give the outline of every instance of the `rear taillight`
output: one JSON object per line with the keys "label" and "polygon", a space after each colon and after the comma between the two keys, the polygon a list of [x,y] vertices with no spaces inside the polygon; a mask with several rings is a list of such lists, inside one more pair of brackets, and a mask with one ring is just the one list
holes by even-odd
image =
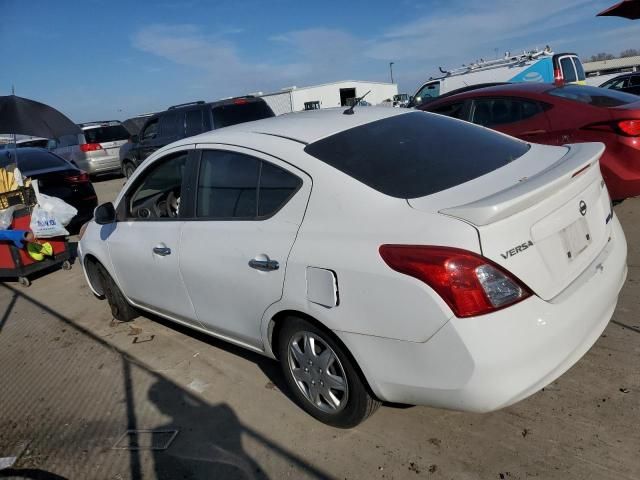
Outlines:
{"label": "rear taillight", "polygon": [[625,134],[631,136],[640,136],[640,120],[622,120],[617,123],[618,128]]}
{"label": "rear taillight", "polygon": [[82,172],[76,175],[69,175],[64,178],[65,181],[69,183],[85,183],[90,181],[89,176],[86,172]]}
{"label": "rear taillight", "polygon": [[101,150],[102,146],[98,143],[89,143],[85,144],[81,144],[79,149],[83,152],[87,152]]}
{"label": "rear taillight", "polygon": [[564,83],[564,79],[563,74],[561,68],[560,69],[559,67],[554,69],[554,84],[557,86],[562,86]]}
{"label": "rear taillight", "polygon": [[447,247],[403,245],[382,245],[379,249],[379,253],[388,266],[399,272],[413,277],[426,283],[447,303],[457,317],[465,317],[481,315],[509,306],[531,296],[531,292],[524,284],[500,267],[484,257],[465,250]]}

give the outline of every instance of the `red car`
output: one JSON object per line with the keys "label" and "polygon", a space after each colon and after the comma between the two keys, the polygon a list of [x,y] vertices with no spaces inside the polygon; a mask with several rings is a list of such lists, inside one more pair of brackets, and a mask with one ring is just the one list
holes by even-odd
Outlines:
{"label": "red car", "polygon": [[465,120],[514,136],[529,142],[553,145],[583,142],[604,142],[607,148],[601,159],[601,170],[612,199],[616,201],[640,195],[640,96],[608,89],[579,85],[556,86],[548,84],[520,83],[500,85],[469,90],[462,93],[445,95],[416,108]]}

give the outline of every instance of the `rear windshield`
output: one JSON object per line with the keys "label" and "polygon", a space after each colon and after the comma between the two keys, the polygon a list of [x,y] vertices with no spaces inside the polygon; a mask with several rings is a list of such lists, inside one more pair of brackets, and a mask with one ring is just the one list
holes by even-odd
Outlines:
{"label": "rear windshield", "polygon": [[127,140],[130,135],[126,128],[121,125],[114,125],[112,126],[105,126],[85,129],[83,132],[87,143],[102,143],[123,140]]}
{"label": "rear windshield", "polygon": [[580,102],[599,107],[615,107],[631,103],[640,101],[638,96],[615,90],[583,85],[568,85],[552,89],[547,92],[551,95],[564,98],[571,100]]}
{"label": "rear windshield", "polygon": [[263,101],[254,101],[250,102],[237,104],[230,104],[213,107],[212,111],[213,113],[214,128],[220,128],[242,123],[271,117],[275,116],[273,112],[267,104]]}
{"label": "rear windshield", "polygon": [[[72,169],[73,167],[63,159],[54,154],[44,150],[32,149],[20,149],[17,153],[17,165],[21,172],[27,175],[31,172],[45,169],[60,168],[60,167]],[[10,164],[16,163],[13,150],[3,150],[0,154],[0,167],[5,167]]]}
{"label": "rear windshield", "polygon": [[474,179],[499,168],[522,156],[530,147],[526,143],[471,124],[439,115],[422,112],[415,112],[391,117],[347,130],[308,145],[304,150],[309,154],[345,173],[377,191],[396,198],[417,198],[438,192]]}

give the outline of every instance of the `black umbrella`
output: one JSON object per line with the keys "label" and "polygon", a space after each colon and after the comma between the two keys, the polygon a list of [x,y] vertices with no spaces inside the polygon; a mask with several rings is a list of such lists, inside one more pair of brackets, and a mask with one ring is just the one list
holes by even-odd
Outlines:
{"label": "black umbrella", "polygon": [[16,138],[16,134],[21,134],[49,138],[54,138],[64,135],[81,133],[81,129],[67,117],[55,109],[42,103],[13,95],[0,96],[0,132],[13,134],[14,148],[14,161],[18,167],[18,152]]}
{"label": "black umbrella", "polygon": [[0,96],[0,133],[22,134],[48,138],[54,138],[64,135],[81,133],[80,128],[67,117],[52,107],[38,102],[13,95]]}
{"label": "black umbrella", "polygon": [[616,4],[597,14],[597,16],[615,16],[627,18],[633,20],[640,18],[640,0],[623,0]]}

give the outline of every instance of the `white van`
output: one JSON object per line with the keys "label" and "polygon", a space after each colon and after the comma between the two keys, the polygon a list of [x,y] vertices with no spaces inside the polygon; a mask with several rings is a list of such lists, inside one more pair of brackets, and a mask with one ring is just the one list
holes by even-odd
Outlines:
{"label": "white van", "polygon": [[575,83],[585,84],[585,73],[580,60],[575,53],[566,53],[554,54],[548,47],[541,51],[526,52],[517,56],[511,56],[507,53],[503,59],[476,62],[450,71],[440,69],[444,76],[431,79],[421,86],[413,97],[409,106],[415,106],[448,92],[469,86],[479,84],[501,82]]}

